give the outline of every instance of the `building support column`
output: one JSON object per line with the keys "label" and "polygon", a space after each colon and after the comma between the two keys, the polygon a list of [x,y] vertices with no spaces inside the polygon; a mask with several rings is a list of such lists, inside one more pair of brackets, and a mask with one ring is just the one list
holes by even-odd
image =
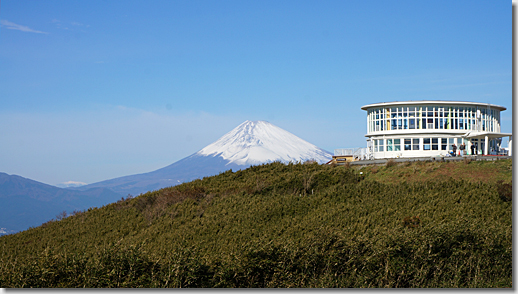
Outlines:
{"label": "building support column", "polygon": [[489,144],[488,140],[488,136],[486,134],[485,139],[484,154],[484,155],[488,155],[488,142]]}
{"label": "building support column", "polygon": [[509,150],[508,155],[511,156],[512,156],[512,136],[509,136],[509,140],[508,145]]}

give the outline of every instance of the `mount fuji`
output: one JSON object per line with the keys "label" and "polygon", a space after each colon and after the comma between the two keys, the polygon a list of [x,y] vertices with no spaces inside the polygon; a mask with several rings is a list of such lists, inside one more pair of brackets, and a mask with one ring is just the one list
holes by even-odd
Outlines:
{"label": "mount fuji", "polygon": [[150,191],[179,184],[183,182],[214,175],[230,169],[236,170],[245,169],[251,166],[277,161],[285,163],[294,162],[303,162],[309,160],[314,160],[319,163],[328,162],[333,157],[330,153],[266,121],[246,121],[216,141],[197,152],[166,167],[147,173],[126,176],[79,187],[75,190],[85,190],[95,188],[107,188],[124,196],[128,194],[136,195]]}

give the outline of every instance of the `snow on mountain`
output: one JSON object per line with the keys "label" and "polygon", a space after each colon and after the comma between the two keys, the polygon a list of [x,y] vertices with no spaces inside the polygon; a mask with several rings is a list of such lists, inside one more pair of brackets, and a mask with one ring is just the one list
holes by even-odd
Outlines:
{"label": "snow on mountain", "polygon": [[71,188],[78,187],[86,185],[86,183],[82,182],[72,181],[68,181],[56,185],[57,187],[62,188]]}
{"label": "snow on mountain", "polygon": [[242,165],[253,165],[276,161],[280,161],[285,163],[304,161],[313,159],[320,163],[328,162],[332,158],[331,154],[304,140],[266,121],[246,121],[214,142],[201,150],[196,154],[208,156],[220,156],[231,163]]}

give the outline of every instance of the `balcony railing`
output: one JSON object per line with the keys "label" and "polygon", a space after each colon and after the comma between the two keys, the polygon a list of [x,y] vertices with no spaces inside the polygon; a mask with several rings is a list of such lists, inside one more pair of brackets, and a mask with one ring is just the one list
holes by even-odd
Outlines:
{"label": "balcony railing", "polygon": [[360,148],[351,148],[335,149],[334,152],[334,156],[351,156],[356,160],[365,160],[370,158],[370,153],[367,148],[363,147],[358,147]]}

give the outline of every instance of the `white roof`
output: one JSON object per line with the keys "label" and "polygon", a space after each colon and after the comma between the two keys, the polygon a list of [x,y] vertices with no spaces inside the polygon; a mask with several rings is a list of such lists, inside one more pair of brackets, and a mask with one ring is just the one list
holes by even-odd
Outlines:
{"label": "white roof", "polygon": [[366,105],[361,107],[362,110],[366,110],[370,108],[377,107],[389,107],[401,105],[456,105],[475,106],[479,106],[495,108],[501,111],[506,110],[506,107],[501,106],[492,104],[479,102],[457,101],[453,101],[431,100],[426,100],[416,101],[410,100],[408,101],[401,101],[385,102],[377,103]]}
{"label": "white roof", "polygon": [[482,137],[483,137],[487,136],[491,138],[510,137],[512,136],[512,133],[505,133],[493,132],[495,133],[489,132],[468,132],[465,136],[469,138]]}

